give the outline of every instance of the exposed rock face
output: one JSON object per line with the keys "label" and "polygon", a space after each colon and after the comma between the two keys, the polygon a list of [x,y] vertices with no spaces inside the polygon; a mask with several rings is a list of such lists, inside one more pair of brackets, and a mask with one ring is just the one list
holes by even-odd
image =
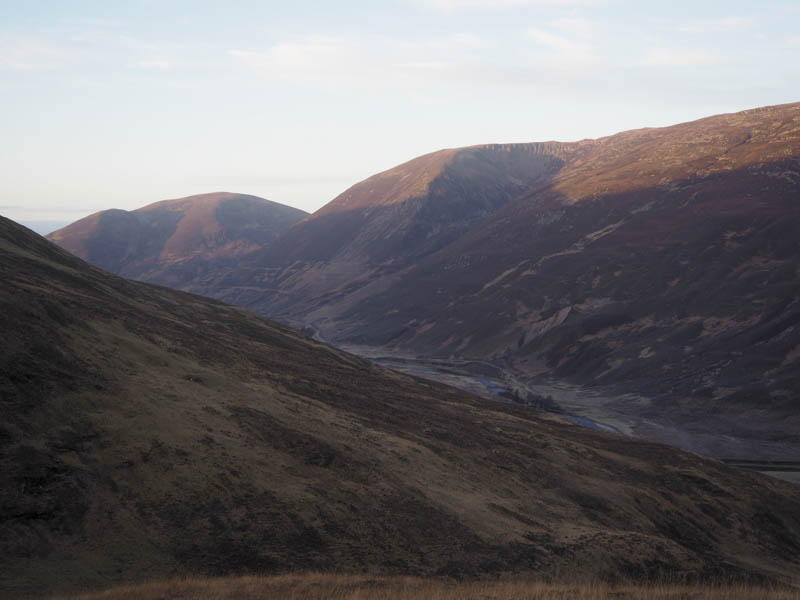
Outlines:
{"label": "exposed rock face", "polygon": [[157,202],[131,212],[115,209],[99,212],[49,234],[47,238],[80,257],[111,272],[130,278],[163,284],[178,288],[185,287],[194,279],[228,259],[245,255],[270,243],[281,233],[308,215],[303,211],[253,196],[220,192]]}
{"label": "exposed rock face", "polygon": [[12,222],[0,217],[0,321],[5,341],[0,347],[0,473],[0,595],[37,594],[182,574],[322,570],[461,575],[504,572],[634,578],[671,576],[769,578],[796,575],[800,567],[800,505],[795,486],[665,446],[584,429],[524,407],[488,401],[385,369],[314,341],[256,315],[207,299],[119,278],[92,267]]}

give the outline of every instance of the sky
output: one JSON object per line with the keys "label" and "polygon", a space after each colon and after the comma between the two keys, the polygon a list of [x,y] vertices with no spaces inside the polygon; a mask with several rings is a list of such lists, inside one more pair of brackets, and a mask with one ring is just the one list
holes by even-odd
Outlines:
{"label": "sky", "polygon": [[312,212],[361,179],[415,157],[442,148],[497,142],[566,141],[599,137],[634,128],[664,126],[716,114],[800,100],[800,0],[643,2],[632,0],[448,0],[326,1],[86,0],[0,0],[0,214],[24,223],[68,223],[105,208],[134,209],[158,200],[216,191],[246,192]]}

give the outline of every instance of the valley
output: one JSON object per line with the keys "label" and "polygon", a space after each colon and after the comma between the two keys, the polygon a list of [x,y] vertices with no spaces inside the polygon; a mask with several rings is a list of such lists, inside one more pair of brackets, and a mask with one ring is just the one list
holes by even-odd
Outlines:
{"label": "valley", "polygon": [[[800,508],[794,485],[661,444],[568,423],[564,418],[507,401],[495,401],[398,372],[334,348],[248,311],[198,296],[120,278],[91,266],[7,219],[0,219],[0,323],[7,338],[0,351],[0,406],[7,417],[0,427],[0,464],[8,484],[0,489],[0,588],[7,597],[85,590],[193,574],[282,573],[293,569],[466,578],[496,577],[535,572],[540,579],[578,570],[590,580],[632,579],[655,582],[665,574],[706,580],[791,582],[796,573],[800,534]],[[474,386],[505,381],[485,363],[473,377]],[[465,381],[463,366],[448,369]]]}
{"label": "valley", "polygon": [[253,196],[222,191],[158,202],[133,211],[103,210],[43,238],[6,219],[0,219],[0,319],[6,343],[0,348],[0,466],[9,484],[0,489],[0,589],[12,597],[81,591],[176,577],[314,572],[466,579],[507,578],[534,573],[541,581],[580,576],[589,582],[720,581],[744,584],[794,584],[800,565],[799,467],[800,253],[800,107],[798,103],[717,116],[661,129],[634,130],[591,141],[485,145],[436,151],[368,177],[311,215]]}
{"label": "valley", "polygon": [[[593,140],[482,145],[436,151],[410,160],[353,185],[310,216],[295,213],[268,239],[255,240],[243,214],[219,213],[219,199],[168,201],[193,215],[176,223],[176,210],[141,210],[159,233],[145,250],[130,249],[120,264],[95,263],[116,273],[211,297],[252,310],[358,353],[412,361],[418,374],[439,367],[465,372],[435,375],[481,395],[487,387],[475,377],[495,378],[513,391],[553,397],[567,413],[640,436],[720,458],[748,460],[800,460],[800,294],[800,243],[795,235],[800,226],[800,102],[714,116],[669,127],[632,130]],[[68,249],[95,247],[101,257],[117,256],[106,232],[76,223],[48,236]]]}
{"label": "valley", "polygon": [[[572,385],[568,383],[539,378],[531,378],[518,371],[489,364],[472,361],[450,361],[443,359],[417,359],[401,355],[391,356],[382,355],[381,350],[354,346],[343,346],[344,350],[369,359],[373,362],[418,377],[443,383],[483,397],[526,405],[554,414],[579,425],[602,431],[650,439],[698,453],[717,457],[731,464],[794,482],[800,482],[797,475],[800,459],[786,460],[797,455],[794,445],[770,444],[758,438],[737,438],[727,431],[716,434],[691,435],[678,426],[669,427],[639,415],[647,409],[649,400],[634,395],[614,396],[612,391],[605,393],[595,388]],[[541,399],[552,399],[543,404]],[[757,457],[773,457],[771,460]]]}
{"label": "valley", "polygon": [[640,3],[593,0],[401,0],[389,2],[106,2],[4,2],[0,22],[1,183],[0,188],[0,600],[800,600],[800,13],[799,0]]}

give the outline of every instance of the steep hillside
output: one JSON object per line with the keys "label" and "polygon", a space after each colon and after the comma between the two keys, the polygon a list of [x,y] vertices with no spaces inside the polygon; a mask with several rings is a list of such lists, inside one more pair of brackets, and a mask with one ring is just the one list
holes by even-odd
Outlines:
{"label": "steep hillside", "polygon": [[311,321],[333,318],[326,331],[336,339],[402,349],[419,354],[489,359],[527,372],[638,395],[618,400],[615,411],[639,417],[637,433],[723,456],[756,453],[775,458],[800,457],[800,241],[800,104],[711,118],[666,129],[629,132],[587,145],[574,155],[549,185],[516,200],[438,254],[421,261],[390,284],[332,313],[332,306],[305,315]]}
{"label": "steep hillside", "polygon": [[65,590],[190,573],[221,574],[309,569],[455,575],[524,572],[540,575],[570,572],[607,577],[775,577],[796,575],[800,567],[800,505],[795,486],[656,444],[588,430],[519,406],[487,401],[385,369],[316,342],[248,312],[199,297],[114,277],[89,265],[12,222],[0,218],[0,323],[5,338],[0,350],[0,466],[4,479],[0,492],[0,592],[4,596]]}
{"label": "steep hillside", "polygon": [[99,212],[49,234],[47,238],[76,255],[102,268],[129,278],[159,283],[181,288],[227,259],[248,254],[266,245],[291,226],[308,215],[303,211],[253,196],[228,193],[212,193],[157,202],[133,211],[113,209]]}
{"label": "steep hillside", "polygon": [[358,183],[277,239],[275,243],[237,263],[234,268],[217,270],[194,281],[191,290],[270,314],[279,314],[291,320],[316,307],[324,307],[350,297],[363,286],[384,279],[453,242],[478,223],[524,192],[547,180],[562,167],[561,156],[569,145],[548,143],[493,145],[440,151],[417,158]]}
{"label": "steep hillside", "polygon": [[[498,207],[481,212],[451,236],[431,232],[426,253],[412,254],[419,244],[402,242],[398,249],[388,234],[376,233],[374,213],[347,212],[348,200],[362,192],[377,206],[384,196],[397,207],[397,195],[365,180],[304,223],[307,229],[293,228],[278,240],[281,248],[302,247],[342,239],[337,228],[323,223],[328,213],[338,214],[351,230],[343,252],[338,241],[323,253],[293,256],[277,269],[263,256],[195,289],[317,331],[330,341],[418,357],[493,362],[533,389],[559,395],[551,380],[592,387],[610,399],[599,412],[591,405],[570,407],[623,421],[635,432],[720,457],[800,458],[800,243],[800,103],[718,116],[662,129],[644,129],[577,143],[528,146],[543,167],[524,183],[528,190],[511,201],[485,180],[481,191],[484,204]],[[426,195],[433,206],[471,206],[470,195],[476,189],[463,175],[453,173],[447,193]],[[391,251],[380,255],[355,242],[365,236]],[[453,221],[452,214],[426,220],[427,225]],[[435,178],[426,189],[440,189]]]}

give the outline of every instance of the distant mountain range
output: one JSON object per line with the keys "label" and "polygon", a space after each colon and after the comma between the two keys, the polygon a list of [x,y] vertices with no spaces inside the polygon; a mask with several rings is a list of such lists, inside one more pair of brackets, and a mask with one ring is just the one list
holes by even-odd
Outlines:
{"label": "distant mountain range", "polygon": [[[484,146],[438,151],[357,183],[320,210],[234,260],[211,262],[193,249],[153,262],[156,275],[92,261],[115,272],[196,292],[253,309],[357,351],[453,361],[481,361],[507,373],[532,390],[560,381],[598,392],[602,411],[635,433],[722,457],[800,458],[800,228],[800,103],[722,115],[665,128],[635,130],[596,140]],[[68,228],[48,237],[67,248],[92,243],[100,255],[114,254],[102,239],[73,229],[71,246],[63,242]],[[183,268],[187,256],[197,267]]]}
{"label": "distant mountain range", "polygon": [[800,570],[800,503],[795,486],[662,445],[586,429],[519,405],[485,400],[371,364],[246,311],[208,299],[120,278],[91,266],[11,221],[0,218],[0,325],[4,334],[0,352],[0,473],[0,596],[37,595],[179,575],[316,570],[433,574],[459,577],[493,573],[659,580],[664,577],[762,581],[791,577]]}

